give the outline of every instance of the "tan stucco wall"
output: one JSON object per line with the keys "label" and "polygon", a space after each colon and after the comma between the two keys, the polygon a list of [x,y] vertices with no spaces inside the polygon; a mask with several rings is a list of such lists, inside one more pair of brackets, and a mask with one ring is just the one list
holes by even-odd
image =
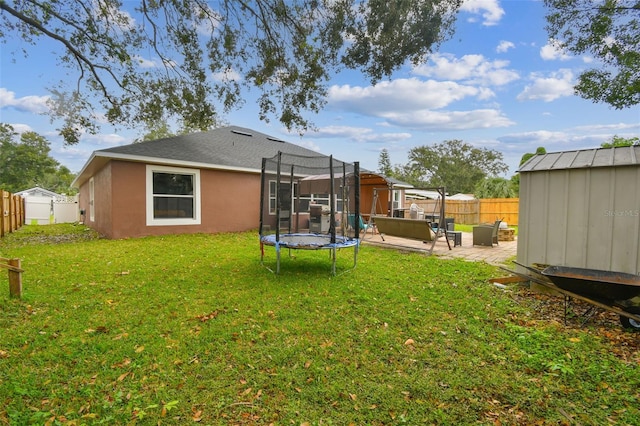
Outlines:
{"label": "tan stucco wall", "polygon": [[95,222],[91,222],[88,215],[89,183],[85,182],[80,189],[80,208],[87,211],[85,223],[107,237],[115,239],[168,234],[237,232],[259,229],[260,175],[228,171],[202,169],[200,173],[201,191],[201,211],[202,217],[200,225],[147,226],[146,213],[146,164],[112,160],[95,175]]}
{"label": "tan stucco wall", "polygon": [[111,163],[109,163],[93,175],[94,183],[94,219],[92,222],[90,212],[92,207],[89,205],[90,201],[90,180],[85,181],[79,190],[79,209],[84,210],[85,214],[82,218],[85,224],[94,229],[102,235],[109,236],[112,226],[111,205],[112,201],[111,196],[111,191],[99,190],[97,188],[109,188],[111,185]]}

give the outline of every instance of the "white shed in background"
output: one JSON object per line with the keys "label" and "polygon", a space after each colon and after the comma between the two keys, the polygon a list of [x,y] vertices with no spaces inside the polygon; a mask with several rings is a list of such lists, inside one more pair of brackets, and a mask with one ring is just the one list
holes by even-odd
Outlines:
{"label": "white shed in background", "polygon": [[59,194],[40,187],[35,187],[15,193],[21,196],[25,199],[25,224],[42,225],[56,223],[71,223],[79,221],[80,217],[78,207],[78,197]]}
{"label": "white shed in background", "polygon": [[640,274],[640,146],[630,147],[606,148],[550,153],[533,157],[520,167],[520,194],[517,257],[519,263],[530,265],[535,263],[566,266]]}

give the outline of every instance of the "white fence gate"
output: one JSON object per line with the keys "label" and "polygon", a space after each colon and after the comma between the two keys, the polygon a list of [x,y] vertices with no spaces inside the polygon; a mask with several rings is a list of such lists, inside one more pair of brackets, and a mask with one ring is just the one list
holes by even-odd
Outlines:
{"label": "white fence gate", "polygon": [[74,196],[69,196],[55,197],[53,200],[53,211],[54,223],[74,223],[79,221],[80,217],[78,205],[78,195]]}
{"label": "white fence gate", "polygon": [[73,223],[79,221],[80,217],[78,207],[78,201],[77,196],[45,197],[41,196],[29,196],[25,198],[25,224],[36,224],[41,225],[57,223]]}

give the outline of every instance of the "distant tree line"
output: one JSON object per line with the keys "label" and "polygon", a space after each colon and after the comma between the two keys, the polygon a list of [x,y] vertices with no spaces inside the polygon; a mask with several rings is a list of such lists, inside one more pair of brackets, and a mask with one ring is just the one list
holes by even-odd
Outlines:
{"label": "distant tree line", "polygon": [[20,134],[15,131],[11,125],[0,123],[0,189],[14,193],[37,186],[58,193],[70,194],[75,192],[70,186],[75,176],[68,168],[60,164],[50,156],[50,143],[46,138],[32,131],[25,132]]}
{"label": "distant tree line", "polygon": [[[384,148],[380,153],[378,163],[378,171],[385,176],[392,177],[413,185],[418,188],[438,187],[444,186],[449,194],[461,193],[472,194],[477,198],[514,198],[519,196],[519,173],[514,174],[510,179],[498,176],[508,171],[508,167],[503,161],[502,153],[484,148],[478,148],[459,140],[447,140],[440,143],[412,148],[408,155],[409,163],[402,165],[392,165],[388,151]],[[640,138],[636,137],[626,138],[615,135],[611,140],[601,144],[602,148],[633,146],[640,146]],[[534,156],[546,154],[546,148],[538,147],[534,153],[524,153],[519,164],[521,166]]]}

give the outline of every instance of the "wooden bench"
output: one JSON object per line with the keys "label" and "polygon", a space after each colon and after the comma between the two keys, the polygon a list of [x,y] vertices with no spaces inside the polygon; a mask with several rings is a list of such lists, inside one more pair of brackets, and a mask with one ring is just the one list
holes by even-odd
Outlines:
{"label": "wooden bench", "polygon": [[382,235],[386,234],[391,236],[395,236],[399,237],[424,241],[433,241],[434,235],[431,226],[431,222],[426,220],[399,218],[383,216],[373,216],[373,219],[378,232]]}

